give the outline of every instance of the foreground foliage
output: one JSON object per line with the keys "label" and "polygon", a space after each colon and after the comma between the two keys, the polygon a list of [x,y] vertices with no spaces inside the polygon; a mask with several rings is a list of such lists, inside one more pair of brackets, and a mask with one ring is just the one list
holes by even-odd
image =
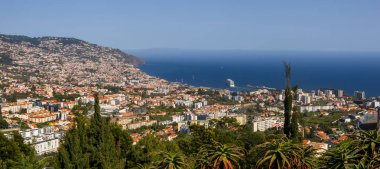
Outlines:
{"label": "foreground foliage", "polygon": [[68,131],[62,141],[58,153],[43,158],[37,159],[33,148],[23,143],[23,139],[18,133],[14,133],[12,139],[7,138],[0,132],[0,168],[40,168],[50,166],[57,168],[88,168],[121,169],[125,168],[144,169],[158,168],[169,169],[191,169],[195,168],[208,169],[228,169],[245,168],[249,169],[256,168],[284,169],[297,168],[305,169],[318,168],[359,168],[364,169],[380,167],[380,134],[375,131],[359,131],[351,135],[349,139],[330,149],[325,154],[318,154],[315,148],[301,144],[296,140],[287,138],[281,131],[269,130],[265,132],[253,132],[250,125],[240,126],[232,119],[222,119],[218,121],[211,121],[213,128],[206,128],[202,126],[190,126],[191,134],[180,134],[174,141],[167,141],[162,137],[150,134],[146,135],[136,144],[132,146],[132,139],[127,131],[112,123],[106,118],[101,117],[98,99],[96,98],[93,117],[89,119],[84,115],[91,109],[86,106],[78,106],[73,109],[77,116],[75,120],[75,127]]}

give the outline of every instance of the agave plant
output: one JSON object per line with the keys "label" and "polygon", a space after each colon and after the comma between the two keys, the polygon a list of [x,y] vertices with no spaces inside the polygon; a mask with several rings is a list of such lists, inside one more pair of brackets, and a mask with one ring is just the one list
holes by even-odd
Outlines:
{"label": "agave plant", "polygon": [[380,134],[376,131],[375,130],[369,131],[360,130],[358,133],[357,138],[358,136],[359,143],[361,146],[366,152],[375,156],[377,155],[380,148]]}
{"label": "agave plant", "polygon": [[298,153],[300,158],[296,158],[297,160],[296,162],[297,168],[304,169],[311,169],[316,167],[317,163],[316,157],[317,153],[315,148],[311,146],[297,145],[296,146],[298,147],[299,151],[299,153]]}
{"label": "agave plant", "polygon": [[186,165],[184,160],[184,156],[176,153],[162,152],[160,153],[159,154],[160,159],[157,163],[157,168],[162,169],[181,169],[185,167]]}
{"label": "agave plant", "polygon": [[285,138],[281,138],[283,139],[278,139],[271,141],[273,142],[268,142],[258,146],[266,150],[265,154],[264,155],[261,159],[259,159],[256,165],[256,168],[264,168],[262,167],[273,169],[271,168],[284,169],[291,168],[298,165],[298,164],[302,162],[299,148],[294,146],[293,143]]}
{"label": "agave plant", "polygon": [[202,147],[200,152],[199,154],[200,158],[197,160],[199,164],[198,167],[203,169],[207,168],[218,169],[229,169],[240,168],[239,161],[243,159],[245,153],[243,149],[234,145],[229,145],[218,143],[214,143],[214,145],[207,145]]}
{"label": "agave plant", "polygon": [[356,149],[362,149],[361,154],[363,154],[363,158],[362,158],[357,166],[364,168],[379,168],[380,166],[380,134],[376,131],[375,130],[369,131],[365,131],[361,130],[355,135],[356,137],[357,143],[358,145]]}
{"label": "agave plant", "polygon": [[363,155],[360,153],[361,149],[359,148],[351,148],[356,146],[356,142],[352,140],[348,140],[348,141],[341,143],[341,145],[326,152],[322,158],[322,160],[327,168],[340,169],[349,169],[354,168],[358,165],[360,165],[359,160],[363,159]]}

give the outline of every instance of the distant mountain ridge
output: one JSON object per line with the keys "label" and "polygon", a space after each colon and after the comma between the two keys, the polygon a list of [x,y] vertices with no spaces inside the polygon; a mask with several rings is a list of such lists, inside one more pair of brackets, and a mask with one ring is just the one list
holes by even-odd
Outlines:
{"label": "distant mountain ridge", "polygon": [[[68,37],[56,37],[52,36],[36,37],[30,37],[22,35],[10,35],[0,34],[0,42],[3,42],[13,44],[27,44],[34,47],[40,47],[40,44],[45,41],[56,41],[56,43],[61,44],[64,46],[71,45],[76,45],[85,44],[96,47],[100,47],[104,48],[113,49],[114,51],[115,52],[119,54],[127,60],[124,60],[131,64],[136,66],[145,62],[141,59],[137,57],[124,52],[119,49],[114,48],[104,47],[84,41],[79,39]],[[50,49],[48,48],[43,48],[48,50]]]}
{"label": "distant mountain ridge", "polygon": [[125,81],[136,66],[143,63],[143,60],[132,55],[126,53],[118,49],[96,45],[76,38],[58,37],[32,37],[17,35],[6,35],[0,34],[0,74],[4,76],[13,77],[26,82],[51,83],[89,85],[87,84],[106,83],[122,83]]}

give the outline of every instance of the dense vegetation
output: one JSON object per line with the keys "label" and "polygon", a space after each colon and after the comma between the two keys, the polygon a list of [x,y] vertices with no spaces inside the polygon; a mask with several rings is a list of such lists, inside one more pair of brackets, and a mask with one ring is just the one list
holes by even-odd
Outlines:
{"label": "dense vegetation", "polygon": [[118,86],[111,86],[107,85],[109,86],[104,86],[101,88],[107,89],[109,92],[114,93],[118,93],[123,90],[123,88]]}
{"label": "dense vegetation", "polygon": [[65,101],[76,100],[74,99],[80,97],[80,95],[78,94],[61,94],[53,92],[53,98],[49,98],[51,99],[55,99],[59,101]]}
{"label": "dense vegetation", "polygon": [[33,148],[23,143],[23,139],[19,133],[18,132],[14,132],[12,133],[13,137],[11,139],[7,138],[4,134],[0,132],[0,168],[2,169],[13,168],[17,169],[21,168],[26,169],[30,169],[41,168],[45,166],[49,166],[53,164],[49,163],[49,162],[52,158],[53,157],[48,157],[42,158],[38,160],[35,154],[35,152]]}
{"label": "dense vegetation", "polygon": [[75,122],[75,127],[68,131],[62,141],[58,153],[38,160],[33,149],[23,143],[21,136],[17,133],[13,133],[13,139],[9,139],[0,133],[0,168],[38,168],[42,166],[53,166],[57,168],[169,168],[173,169],[178,168],[228,169],[237,168],[283,168],[287,169],[294,168],[375,168],[380,166],[379,156],[380,152],[380,135],[375,131],[361,131],[352,135],[350,139],[329,150],[325,154],[317,156],[317,151],[311,147],[298,143],[291,139],[287,139],[280,130],[269,130],[265,132],[253,132],[250,125],[239,126],[234,119],[226,118],[219,120],[212,120],[208,129],[202,126],[190,126],[191,134],[184,134],[172,141],[167,141],[159,136],[149,134],[141,139],[136,145],[132,145],[132,140],[127,131],[123,131],[119,126],[100,116],[99,102],[96,96],[94,108],[95,112],[93,118],[89,119],[85,116],[88,106],[77,105],[72,111],[77,115]]}
{"label": "dense vegetation", "polygon": [[15,102],[18,100],[16,99],[28,98],[26,97],[30,97],[33,95],[30,93],[23,93],[15,92],[13,93],[8,95],[4,95],[1,97],[5,98],[8,102]]}
{"label": "dense vegetation", "polygon": [[1,105],[0,107],[0,129],[7,129],[9,125],[4,119],[3,120],[1,109]]}

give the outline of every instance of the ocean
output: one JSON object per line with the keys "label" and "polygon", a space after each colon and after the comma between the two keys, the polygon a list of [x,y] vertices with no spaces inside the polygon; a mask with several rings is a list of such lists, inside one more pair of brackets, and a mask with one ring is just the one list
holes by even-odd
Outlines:
{"label": "ocean", "polygon": [[247,85],[258,86],[264,86],[281,89],[285,86],[283,61],[291,64],[292,72],[292,85],[296,85],[305,90],[330,89],[343,89],[346,95],[353,95],[355,90],[365,91],[367,97],[373,97],[380,96],[380,53],[362,52],[264,52],[244,50],[188,50],[172,49],[168,50],[160,49],[153,49],[149,50],[127,50],[127,52],[137,56],[145,60],[145,64],[139,66],[140,69],[149,74],[158,77],[174,82],[180,82],[191,85],[218,88],[228,88],[225,80],[229,78],[235,81],[237,88],[245,89]]}

